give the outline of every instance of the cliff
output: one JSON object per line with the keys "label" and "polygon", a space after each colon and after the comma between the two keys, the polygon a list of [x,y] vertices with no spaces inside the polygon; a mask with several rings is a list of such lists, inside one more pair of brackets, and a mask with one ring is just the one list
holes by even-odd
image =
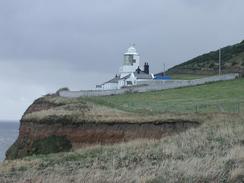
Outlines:
{"label": "cliff", "polygon": [[197,127],[200,123],[191,116],[183,115],[157,115],[127,112],[114,108],[108,107],[90,102],[85,98],[69,99],[53,95],[51,96],[47,96],[37,99],[27,110],[22,117],[19,132],[19,136],[15,143],[10,147],[6,154],[6,159],[14,159],[36,154],[46,154],[72,150],[95,144],[110,144],[120,142],[126,142],[135,139],[143,138],[158,139],[171,134],[180,132],[192,127]]}

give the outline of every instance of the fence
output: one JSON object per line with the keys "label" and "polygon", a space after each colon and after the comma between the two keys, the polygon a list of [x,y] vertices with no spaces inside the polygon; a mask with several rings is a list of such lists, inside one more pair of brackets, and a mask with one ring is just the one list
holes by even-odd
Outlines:
{"label": "fence", "polygon": [[190,113],[216,113],[220,112],[223,113],[243,113],[244,115],[244,101],[242,102],[225,102],[209,104],[189,104],[171,105],[166,105],[163,107],[161,106],[160,108],[154,107],[157,108],[156,111],[161,112],[171,112]]}

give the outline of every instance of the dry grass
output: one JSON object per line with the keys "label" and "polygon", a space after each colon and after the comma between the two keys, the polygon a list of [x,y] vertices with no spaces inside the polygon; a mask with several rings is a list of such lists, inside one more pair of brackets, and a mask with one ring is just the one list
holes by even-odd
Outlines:
{"label": "dry grass", "polygon": [[158,141],[141,140],[109,146],[98,146],[90,147],[73,152],[67,153],[52,154],[47,156],[43,156],[29,157],[19,161],[12,161],[4,162],[0,167],[0,182],[28,182],[29,179],[33,182],[57,182],[61,183],[66,182],[170,182],[239,182],[243,181],[244,173],[244,146],[243,142],[244,138],[244,116],[236,115],[215,114],[215,118],[209,118],[201,127],[184,132],[171,137],[167,137]]}
{"label": "dry grass", "polygon": [[[88,102],[81,102],[74,99],[68,100],[61,97],[54,97],[50,98],[49,102],[53,102],[57,104],[62,104],[61,106],[53,107],[49,109],[39,111],[25,114],[22,119],[23,121],[40,122],[53,122],[58,121],[78,123],[89,122],[95,122],[118,123],[122,122],[133,123],[156,122],[162,122],[166,121],[168,122],[177,120],[181,120],[195,121],[199,120],[199,115],[195,114],[179,113],[180,114],[174,113],[168,113],[152,115],[148,114],[127,112],[118,109],[105,106]],[[204,118],[204,115],[201,116]]]}

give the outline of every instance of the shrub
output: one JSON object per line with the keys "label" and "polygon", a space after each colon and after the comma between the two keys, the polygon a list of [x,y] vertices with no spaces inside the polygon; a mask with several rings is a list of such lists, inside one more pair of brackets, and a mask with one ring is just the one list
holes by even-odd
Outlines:
{"label": "shrub", "polygon": [[53,153],[64,152],[68,151],[72,148],[72,144],[71,143],[66,137],[62,136],[51,136],[44,139],[34,141],[32,148],[30,152],[30,155],[35,154],[46,154]]}
{"label": "shrub", "polygon": [[233,61],[232,64],[232,66],[234,66],[238,64],[236,61]]}

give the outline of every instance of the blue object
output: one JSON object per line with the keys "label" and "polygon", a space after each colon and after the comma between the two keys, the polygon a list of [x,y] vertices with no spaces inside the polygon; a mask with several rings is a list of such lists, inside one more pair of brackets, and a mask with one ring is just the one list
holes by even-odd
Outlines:
{"label": "blue object", "polygon": [[159,76],[161,75],[156,75],[154,78],[154,80],[171,80],[173,79],[169,76],[161,76],[163,75]]}

